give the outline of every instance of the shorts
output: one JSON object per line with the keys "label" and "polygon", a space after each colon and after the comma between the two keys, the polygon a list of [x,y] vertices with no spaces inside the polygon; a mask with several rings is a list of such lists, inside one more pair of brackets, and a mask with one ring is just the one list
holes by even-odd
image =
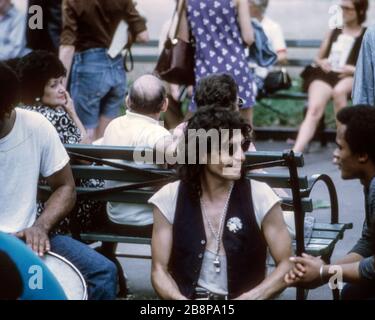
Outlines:
{"label": "shorts", "polygon": [[106,49],[100,48],[91,49],[75,54],[71,78],[70,92],[75,105],[76,111],[85,128],[90,129],[95,129],[98,125],[100,116],[104,116],[108,118],[116,118],[120,113],[120,109],[124,104],[126,92],[126,75],[123,64],[123,57],[119,56],[113,59],[108,56]]}
{"label": "shorts", "polygon": [[306,75],[303,79],[304,79],[303,84],[303,92],[308,92],[308,89],[312,82],[316,80],[320,80],[326,83],[332,87],[333,88],[343,79],[339,78],[339,73],[335,72],[331,72],[333,71],[327,73],[323,71],[320,67],[312,67],[314,68],[310,68]]}

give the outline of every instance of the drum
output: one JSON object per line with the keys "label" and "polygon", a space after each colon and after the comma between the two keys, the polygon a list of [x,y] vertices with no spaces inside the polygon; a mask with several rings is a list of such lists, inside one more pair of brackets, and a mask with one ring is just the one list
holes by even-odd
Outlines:
{"label": "drum", "polygon": [[57,254],[50,251],[51,252],[46,253],[42,259],[48,268],[53,274],[63,289],[69,301],[70,300],[87,300],[87,286],[85,281],[83,277],[76,267],[70,262],[66,259]]}

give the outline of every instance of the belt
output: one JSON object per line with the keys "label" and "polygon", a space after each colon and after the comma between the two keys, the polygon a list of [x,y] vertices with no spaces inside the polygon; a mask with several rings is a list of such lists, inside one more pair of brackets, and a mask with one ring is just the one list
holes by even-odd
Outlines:
{"label": "belt", "polygon": [[196,287],[195,289],[194,298],[196,300],[228,300],[228,295],[224,295],[218,294],[211,292],[208,290],[200,287]]}

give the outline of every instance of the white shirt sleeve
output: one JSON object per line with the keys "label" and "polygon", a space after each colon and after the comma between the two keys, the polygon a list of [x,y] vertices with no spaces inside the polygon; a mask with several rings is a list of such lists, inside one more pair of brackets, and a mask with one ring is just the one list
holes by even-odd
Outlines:
{"label": "white shirt sleeve", "polygon": [[[281,202],[280,198],[279,198],[267,184],[253,180],[251,180],[251,187],[254,211],[257,223],[260,228],[265,217],[268,213],[276,204]],[[157,207],[169,223],[173,224],[176,210],[178,192],[180,181],[177,181],[166,185],[151,197],[148,202]]]}
{"label": "white shirt sleeve", "polygon": [[41,159],[40,172],[43,177],[49,177],[64,168],[69,162],[69,157],[61,141],[55,128],[47,119],[43,118],[40,122],[39,130],[41,151],[42,156]]}
{"label": "white shirt sleeve", "polygon": [[251,180],[251,188],[252,196],[254,211],[256,218],[258,226],[261,228],[263,220],[269,212],[276,204],[281,202],[281,200],[267,184],[262,182],[259,182],[255,180]]}
{"label": "white shirt sleeve", "polygon": [[174,220],[177,202],[178,193],[180,181],[176,181],[168,184],[163,187],[149,199],[148,203],[152,204],[157,207],[170,224],[173,224]]}
{"label": "white shirt sleeve", "polygon": [[281,26],[272,20],[267,17],[265,18],[264,19],[264,24],[262,21],[262,25],[267,36],[270,40],[273,48],[276,53],[281,52],[279,51],[284,51],[287,49],[286,44]]}

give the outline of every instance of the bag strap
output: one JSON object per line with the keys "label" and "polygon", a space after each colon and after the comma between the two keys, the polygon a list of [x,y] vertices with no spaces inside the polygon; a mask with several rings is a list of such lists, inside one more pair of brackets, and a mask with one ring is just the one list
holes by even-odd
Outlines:
{"label": "bag strap", "polygon": [[171,38],[171,30],[174,24],[175,19],[177,14],[178,14],[179,5],[179,1],[176,1],[176,5],[171,21],[168,31],[167,36],[168,34],[167,38]]}
{"label": "bag strap", "polygon": [[[134,59],[132,54],[131,47],[133,44],[133,37],[131,33],[129,31],[128,34],[128,41],[124,48],[124,68],[126,72],[130,72],[133,71],[134,67]],[[128,64],[128,59],[130,62],[130,67]]]}
{"label": "bag strap", "polygon": [[171,22],[168,32],[168,37],[171,38],[171,30],[174,24],[174,23],[176,16],[178,16],[178,20],[177,23],[172,40],[176,38],[178,34],[181,25],[182,19],[182,17],[184,13],[185,4],[185,0],[178,0],[180,1],[176,1],[176,6]]}
{"label": "bag strap", "polygon": [[176,38],[180,29],[180,28],[182,21],[182,17],[184,13],[185,5],[185,0],[180,0],[178,3],[178,4],[181,3],[180,7],[178,8],[179,14],[178,19],[178,23],[176,27],[174,38]]}

